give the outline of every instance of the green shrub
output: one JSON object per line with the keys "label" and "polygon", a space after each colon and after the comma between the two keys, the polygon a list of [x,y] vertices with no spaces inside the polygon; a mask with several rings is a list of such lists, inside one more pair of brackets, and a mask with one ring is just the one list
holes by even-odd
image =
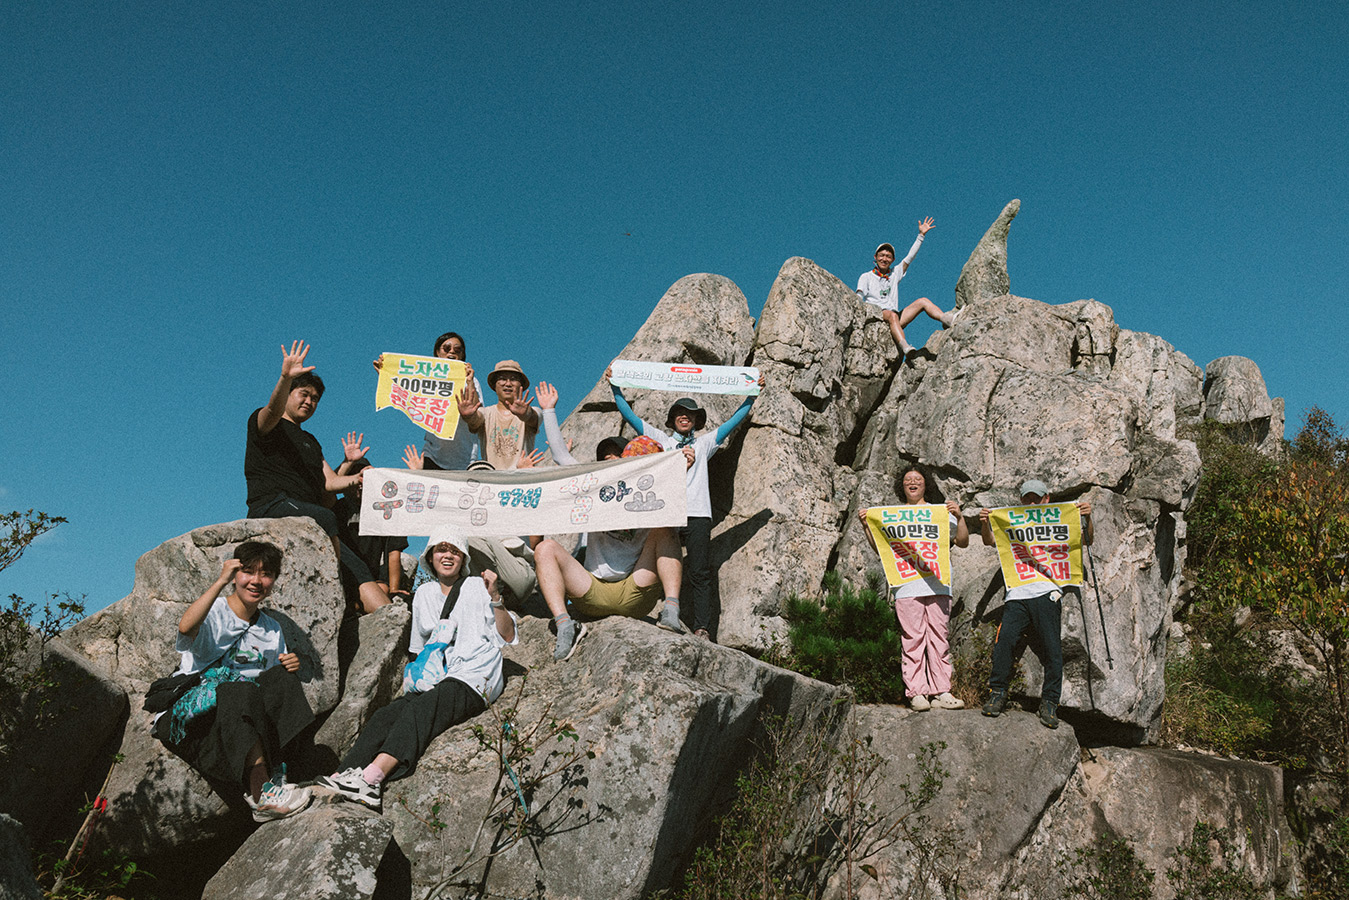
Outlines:
{"label": "green shrub", "polygon": [[895,613],[878,575],[868,573],[868,585],[860,591],[843,582],[836,572],[829,572],[824,579],[825,595],[822,600],[804,599],[794,595],[788,599],[784,614],[789,624],[790,654],[789,664],[799,672],[830,683],[850,686],[859,703],[898,703],[903,699],[902,656],[901,635]]}
{"label": "green shrub", "polygon": [[1075,851],[1074,869],[1075,877],[1067,884],[1068,896],[1085,900],[1150,900],[1155,876],[1139,858],[1127,840],[1108,834],[1098,836],[1090,846]]}

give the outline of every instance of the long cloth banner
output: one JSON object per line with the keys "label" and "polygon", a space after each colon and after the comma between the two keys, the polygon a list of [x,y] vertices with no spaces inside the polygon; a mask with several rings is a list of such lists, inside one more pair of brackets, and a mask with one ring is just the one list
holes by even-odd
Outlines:
{"label": "long cloth banner", "polygon": [[889,585],[895,587],[919,580],[926,580],[934,584],[950,585],[950,511],[943,505],[918,504],[912,505],[870,508],[867,513],[866,524],[874,540]]}
{"label": "long cloth banner", "polygon": [[375,468],[365,470],[361,504],[360,533],[366,535],[428,536],[436,527],[449,526],[467,535],[494,536],[573,533],[686,525],[686,460],[683,454],[667,452],[613,461],[513,471],[427,471]]}
{"label": "long cloth banner", "polygon": [[459,417],[458,406],[454,398],[467,382],[467,368],[463,361],[430,357],[385,353],[382,359],[376,394],[376,411],[392,406],[400,410],[423,429],[443,439],[451,440],[457,428]]}
{"label": "long cloth banner", "polygon": [[760,371],[753,367],[701,366],[692,364],[631,361],[622,359],[613,361],[609,381],[616,386],[684,393],[700,393],[756,396],[761,392],[758,383]]}
{"label": "long cloth banner", "polygon": [[1064,503],[991,509],[990,520],[1006,586],[1010,588],[1036,583],[1052,582],[1059,586],[1081,585],[1083,578],[1081,516],[1075,503]]}

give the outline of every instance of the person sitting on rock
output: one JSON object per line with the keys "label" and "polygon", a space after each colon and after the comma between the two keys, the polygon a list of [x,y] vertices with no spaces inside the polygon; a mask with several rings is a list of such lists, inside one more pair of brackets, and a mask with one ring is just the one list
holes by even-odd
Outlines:
{"label": "person sitting on rock", "polygon": [[461,406],[461,413],[481,443],[483,458],[497,470],[514,470],[534,452],[535,439],[540,423],[540,409],[530,406],[528,391],[531,382],[515,360],[502,360],[488,376],[489,387],[497,394],[498,402],[492,406],[475,408]]}
{"label": "person sitting on rock", "polygon": [[388,591],[378,583],[366,564],[340,541],[338,519],[332,508],[337,494],[351,489],[362,482],[363,472],[347,473],[347,469],[366,453],[354,431],[343,442],[345,459],[336,472],[325,461],[319,441],[301,427],[315,412],[325,389],[322,381],[304,361],[310,348],[302,341],[295,341],[287,352],[283,344],[283,369],[266,406],[251,412],[247,424],[245,458],[248,516],[254,518],[308,517],[314,520],[332,540],[344,585],[354,585],[365,613],[389,603]]}
{"label": "person sitting on rock", "polygon": [[[711,632],[720,616],[719,598],[712,586],[711,544],[712,514],[708,476],[708,461],[747,416],[757,397],[748,396],[722,426],[700,435],[695,434],[706,426],[706,411],[690,398],[680,398],[669,408],[666,424],[669,434],[656,428],[636,415],[617,385],[610,385],[618,409],[624,420],[640,435],[655,439],[666,450],[679,449],[692,454],[692,462],[686,474],[688,514],[688,523],[678,532],[687,554],[686,564],[693,610],[693,634],[704,640],[711,640]],[[677,604],[668,622],[665,618],[672,608],[667,604],[660,624],[680,631]],[[761,373],[758,383],[761,389],[766,381]],[[606,369],[605,378],[611,378],[611,367]]]}
{"label": "person sitting on rock", "polygon": [[[902,673],[911,708],[917,711],[926,711],[934,707],[941,709],[961,709],[965,704],[950,693],[953,673],[949,637],[951,587],[935,577],[914,580],[892,588],[892,596],[902,635]],[[934,481],[924,469],[912,464],[901,473],[900,483],[903,494],[903,505],[944,504],[949,512],[952,544],[963,548],[968,546],[969,538],[967,525],[955,500],[944,500]],[[862,508],[858,514],[869,542],[876,550],[874,537],[866,524],[867,508]]]}
{"label": "person sitting on rock", "polygon": [[[457,428],[450,439],[443,439],[429,432],[425,433],[423,449],[419,455],[422,461],[417,469],[463,471],[473,461],[482,457],[477,436],[470,427],[464,414],[465,408],[475,410],[481,407],[481,387],[466,359],[466,346],[464,338],[453,330],[438,336],[434,344],[432,355],[438,358],[464,361],[468,380],[455,398],[460,414]],[[372,362],[377,371],[382,370],[383,358],[382,354]]]}
{"label": "person sitting on rock", "polygon": [[[407,538],[401,536],[361,535],[359,525],[363,481],[339,498],[333,509],[339,520],[339,535],[344,547],[349,547],[366,566],[391,598],[397,598],[409,604],[413,593],[403,588],[403,553],[408,547]],[[372,466],[367,458],[361,457],[352,466],[352,474]]]}
{"label": "person sitting on rock", "polygon": [[[542,540],[534,549],[536,572],[540,591],[552,615],[557,632],[555,660],[569,659],[587,630],[584,624],[573,621],[567,606],[568,599],[578,614],[597,618],[612,615],[643,617],[649,614],[664,593],[666,604],[657,623],[668,630],[681,631],[678,622],[679,595],[682,577],[682,558],[676,529],[664,527],[587,533],[584,566],[554,539]],[[556,418],[557,391],[553,386],[541,381],[538,396],[542,408],[545,432],[555,460],[564,466],[577,464],[562,439]],[[645,452],[660,452],[660,446],[647,438],[644,446],[632,446],[645,439],[640,438],[625,445],[621,438],[606,438],[597,444],[596,459],[602,461]],[[685,453],[689,465],[691,453]]]}
{"label": "person sitting on rock", "polygon": [[929,298],[920,297],[899,311],[897,287],[920,248],[926,234],[934,225],[932,217],[926,217],[918,226],[919,234],[905,258],[892,268],[896,257],[894,246],[887,242],[879,245],[874,253],[875,265],[873,269],[862,274],[858,281],[856,292],[863,301],[880,309],[903,359],[913,350],[904,335],[903,328],[912,322],[920,312],[924,312],[947,328],[954,324],[958,311],[944,313]]}
{"label": "person sitting on rock", "polygon": [[[1030,628],[1031,645],[1042,665],[1044,674],[1039,715],[1040,722],[1050,729],[1058,726],[1057,710],[1061,695],[1063,664],[1061,645],[1061,600],[1063,592],[1053,580],[1041,579],[1025,585],[1007,588],[1001,619],[992,653],[992,672],[989,679],[990,697],[981,709],[984,716],[997,717],[1004,711],[1017,649],[1026,630]],[[1021,505],[1045,504],[1050,502],[1048,487],[1041,480],[1031,479],[1020,485]],[[1094,535],[1090,501],[1076,503],[1083,522],[1082,541],[1090,546]],[[984,507],[979,514],[984,545],[996,546],[989,518],[991,511]]]}
{"label": "person sitting on rock", "polygon": [[477,715],[500,696],[504,688],[502,647],[517,643],[516,619],[505,609],[496,588],[496,574],[489,570],[474,578],[466,575],[467,543],[456,531],[442,527],[433,532],[423,563],[435,578],[422,585],[414,595],[409,653],[414,658],[405,671],[403,695],[374,713],[342,760],[338,772],[317,779],[316,784],[379,810],[385,783],[410,776],[432,740],[451,727]]}
{"label": "person sitting on rock", "polygon": [[[262,541],[244,541],[224,563],[219,578],[181,615],[175,649],[180,653],[179,675],[201,674],[201,679],[154,720],[152,734],[211,781],[228,786],[242,784],[254,821],[262,822],[285,817],[304,809],[311,799],[309,790],[288,784],[282,759],[285,746],[313,722],[314,716],[296,673],[301,668],[298,655],[289,651],[279,623],[258,608],[271,593],[281,570],[282,554],[278,547]],[[222,597],[222,590],[232,585],[232,592]]]}

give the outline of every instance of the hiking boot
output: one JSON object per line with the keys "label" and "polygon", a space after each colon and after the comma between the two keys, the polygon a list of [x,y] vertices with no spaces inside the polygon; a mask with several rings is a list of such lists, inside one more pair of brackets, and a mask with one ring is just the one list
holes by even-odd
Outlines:
{"label": "hiking boot", "polygon": [[931,705],[936,708],[948,710],[955,710],[964,708],[963,701],[955,697],[948,691],[943,693],[931,699]]}
{"label": "hiking boot", "polygon": [[965,311],[966,307],[960,307],[946,314],[941,320],[944,329],[948,329],[952,327]]}
{"label": "hiking boot", "polygon": [[916,711],[929,711],[933,706],[926,696],[920,694],[910,698],[910,708]]}
{"label": "hiking boot", "polygon": [[310,790],[286,784],[274,784],[269,781],[264,785],[259,800],[255,802],[250,795],[245,795],[245,799],[252,813],[252,817],[255,822],[262,823],[286,817],[304,810],[309,804],[312,798]]}
{"label": "hiking boot", "polygon": [[679,606],[666,603],[657,621],[658,626],[666,630],[679,634],[683,634],[685,630],[679,618]]}
{"label": "hiking boot", "polygon": [[1059,721],[1057,715],[1058,704],[1053,701],[1042,700],[1039,707],[1039,719],[1042,725],[1048,728],[1054,729],[1058,727]]}
{"label": "hiking boot", "polygon": [[361,803],[374,810],[380,810],[382,801],[382,785],[371,785],[363,779],[362,769],[353,767],[331,775],[319,777],[314,783],[335,792],[346,799]]}
{"label": "hiking boot", "polygon": [[1002,714],[1006,706],[1007,698],[1005,691],[993,691],[989,699],[983,706],[982,711],[983,716],[997,717]]}
{"label": "hiking boot", "polygon": [[558,626],[555,650],[555,661],[565,661],[570,659],[587,630],[584,623],[573,622]]}

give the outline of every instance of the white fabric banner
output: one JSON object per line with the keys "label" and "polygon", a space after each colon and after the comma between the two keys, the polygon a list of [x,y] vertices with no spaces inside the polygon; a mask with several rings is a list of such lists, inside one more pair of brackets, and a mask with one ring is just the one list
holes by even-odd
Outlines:
{"label": "white fabric banner", "polygon": [[376,468],[365,469],[361,505],[360,534],[366,535],[427,536],[438,526],[453,527],[467,536],[501,536],[573,533],[672,526],[686,525],[686,459],[682,453],[664,452],[613,461],[511,471],[424,471]]}
{"label": "white fabric banner", "polygon": [[619,359],[612,362],[610,382],[620,387],[657,390],[680,393],[699,393],[756,396],[760,393],[758,369],[753,367],[705,366],[683,363],[640,362]]}

